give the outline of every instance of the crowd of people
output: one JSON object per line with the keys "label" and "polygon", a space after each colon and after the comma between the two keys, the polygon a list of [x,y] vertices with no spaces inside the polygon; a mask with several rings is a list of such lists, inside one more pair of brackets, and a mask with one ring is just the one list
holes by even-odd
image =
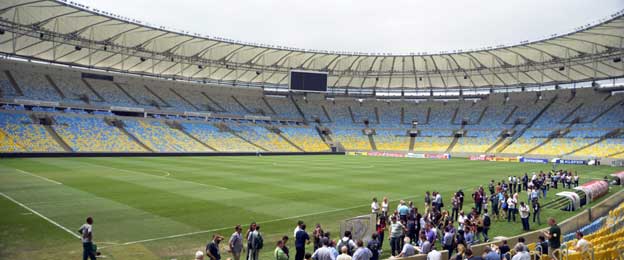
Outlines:
{"label": "crowd of people", "polygon": [[[487,193],[483,185],[476,188],[471,195],[474,205],[468,214],[463,211],[466,195],[461,189],[454,193],[451,199],[450,213],[445,207],[441,192],[425,192],[424,201],[424,211],[421,213],[412,201],[400,200],[396,208],[391,210],[388,198],[384,197],[380,202],[374,197],[371,203],[371,213],[375,214],[377,219],[376,230],[367,241],[353,239],[351,232],[346,231],[340,239],[332,240],[329,232],[325,232],[318,223],[310,234],[304,222],[299,221],[293,233],[295,252],[291,251],[288,246],[289,237],[285,236],[277,242],[273,255],[276,260],[308,260],[377,260],[381,256],[385,240],[389,243],[391,257],[399,258],[408,257],[418,254],[426,254],[430,260],[442,259],[440,250],[447,250],[453,259],[517,260],[528,259],[528,250],[522,238],[514,247],[515,256],[510,255],[511,249],[505,240],[498,245],[492,244],[484,249],[483,255],[477,256],[472,253],[471,246],[478,243],[490,241],[489,232],[493,221],[517,222],[519,216],[524,231],[530,231],[529,217],[533,214],[533,222],[541,225],[540,213],[541,207],[540,200],[546,197],[550,189],[567,188],[579,185],[579,174],[564,170],[528,174],[526,172],[522,177],[510,176],[498,182],[491,180],[487,185]],[[259,251],[263,247],[258,225],[252,223],[245,237],[247,242],[247,253],[246,260],[257,260]],[[561,232],[554,219],[550,219],[549,224],[552,228],[541,237],[543,244],[537,248],[546,254],[560,246]],[[243,249],[240,226],[237,226],[228,246],[233,260],[239,260]],[[209,244],[206,249],[206,255],[211,259],[221,259],[214,250]],[[313,244],[313,251],[306,253],[306,246],[309,242]],[[217,243],[222,237],[216,235],[211,243]],[[521,197],[521,193],[526,193],[526,200]]]}
{"label": "crowd of people", "polygon": [[[304,221],[298,221],[293,233],[294,251],[288,248],[290,237],[284,236],[276,242],[272,253],[274,260],[378,260],[383,251],[384,241],[388,240],[391,256],[398,258],[408,257],[418,254],[426,254],[429,260],[441,260],[441,250],[447,250],[452,259],[519,260],[530,259],[527,248],[522,238],[514,247],[515,255],[510,256],[511,249],[505,240],[498,245],[492,244],[485,248],[482,256],[474,256],[471,247],[479,242],[490,242],[489,231],[493,220],[515,222],[518,212],[524,232],[530,230],[529,216],[533,213],[533,222],[540,224],[541,199],[546,197],[550,189],[558,189],[558,182],[564,187],[578,186],[579,174],[561,170],[546,173],[542,172],[529,174],[525,173],[523,177],[510,176],[505,180],[498,182],[491,180],[487,186],[488,194],[482,185],[475,189],[471,195],[474,205],[467,215],[464,211],[465,194],[461,189],[454,193],[451,199],[451,212],[447,211],[441,193],[426,191],[424,199],[424,211],[421,213],[412,201],[400,200],[395,210],[390,211],[390,202],[385,196],[380,203],[373,197],[371,204],[371,212],[376,218],[376,229],[366,243],[361,239],[354,239],[350,231],[345,231],[339,239],[332,241],[330,233],[323,230],[320,224],[316,224],[310,233]],[[226,246],[230,260],[258,260],[261,251],[264,247],[264,239],[258,224],[254,222],[250,224],[245,234],[241,225],[235,226]],[[550,229],[541,236],[536,248],[544,254],[551,253],[561,245],[561,232],[554,219],[550,218],[548,222]],[[214,234],[204,251],[196,251],[196,260],[222,260],[220,244],[225,238],[218,234]],[[88,218],[87,223],[80,228],[79,232],[82,236],[84,251],[83,259],[95,259],[95,250],[92,241],[92,218]],[[580,251],[588,246],[582,243],[582,233],[577,233]],[[306,246],[312,242],[313,251],[306,251]],[[527,194],[526,203],[519,195],[524,192]]]}

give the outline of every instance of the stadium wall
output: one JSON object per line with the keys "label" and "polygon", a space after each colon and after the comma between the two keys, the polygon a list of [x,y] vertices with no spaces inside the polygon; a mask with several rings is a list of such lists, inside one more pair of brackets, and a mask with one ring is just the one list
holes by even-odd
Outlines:
{"label": "stadium wall", "polygon": [[69,153],[67,152],[33,152],[31,153],[0,153],[0,158],[42,158],[46,157],[50,158],[65,157],[153,157],[176,156],[274,156],[315,155],[344,155],[344,152],[257,152],[210,152],[187,152],[183,153],[177,152],[161,152],[157,153],[143,152],[126,153],[122,152],[118,153],[92,152]]}

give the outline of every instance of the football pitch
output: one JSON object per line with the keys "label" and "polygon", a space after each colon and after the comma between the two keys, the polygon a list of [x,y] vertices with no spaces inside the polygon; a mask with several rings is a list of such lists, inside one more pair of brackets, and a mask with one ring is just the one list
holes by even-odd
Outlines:
{"label": "football pitch", "polygon": [[[490,179],[500,181],[510,175],[520,176],[527,172],[552,169],[552,165],[473,161],[462,159],[442,160],[321,155],[315,156],[201,157],[77,158],[0,159],[0,259],[79,259],[83,249],[76,232],[87,216],[94,216],[94,239],[107,259],[191,259],[195,251],[202,250],[215,232],[229,238],[235,224],[244,224],[244,231],[251,221],[260,223],[265,242],[260,259],[271,259],[275,241],[283,235],[291,235],[297,220],[305,220],[310,230],[318,222],[337,240],[340,220],[369,213],[371,197],[381,198],[387,196],[392,202],[390,207],[395,209],[398,199],[413,200],[418,208],[422,208],[424,191],[441,191],[447,209],[450,204],[451,194],[461,188],[466,194],[465,210],[469,210],[472,204],[470,193],[480,185],[486,186]],[[579,172],[581,183],[610,174],[617,170],[607,166],[558,166]],[[508,236],[523,233],[519,217],[517,223],[493,221],[490,237],[502,235]],[[542,211],[542,228],[548,217],[553,216],[561,220],[576,214],[552,209]],[[227,258],[226,241],[221,244],[223,259]],[[389,251],[387,240],[384,244],[384,256]],[[553,199],[555,192],[551,190],[546,201]],[[294,252],[293,240],[288,243]],[[532,223],[531,229],[539,228]],[[527,199],[524,193],[520,198]]]}

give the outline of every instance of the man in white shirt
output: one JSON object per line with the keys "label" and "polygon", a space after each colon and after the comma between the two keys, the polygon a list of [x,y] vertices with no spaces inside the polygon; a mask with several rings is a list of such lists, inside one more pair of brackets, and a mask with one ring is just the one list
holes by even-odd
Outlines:
{"label": "man in white shirt", "polygon": [[576,234],[576,239],[578,240],[574,248],[575,251],[582,253],[587,252],[589,248],[592,245],[587,240],[583,238],[583,234],[581,231],[577,231]]}
{"label": "man in white shirt", "polygon": [[231,236],[229,240],[228,246],[233,258],[233,260],[240,260],[241,253],[243,249],[243,238],[241,234],[242,230],[242,229],[241,225],[236,225],[235,227],[235,231]]}
{"label": "man in white shirt", "polygon": [[507,199],[508,213],[507,220],[509,223],[513,219],[514,222],[516,222],[516,203],[517,203],[516,199],[513,198],[513,196],[511,196]]}
{"label": "man in white shirt", "polygon": [[529,219],[530,209],[526,203],[522,202],[520,204],[519,210],[522,224],[524,232],[525,231],[529,231]]}
{"label": "man in white shirt", "polygon": [[301,225],[302,225],[305,223],[301,220],[299,220],[296,227],[295,228],[293,233],[293,237],[296,237],[297,232],[301,230]]}
{"label": "man in white shirt", "polygon": [[379,213],[379,205],[376,198],[373,198],[371,205],[371,209],[372,213],[378,215]]}
{"label": "man in white shirt", "polygon": [[435,249],[434,249],[428,253],[427,256],[427,260],[441,260],[441,252],[440,252]]}
{"label": "man in white shirt", "polygon": [[82,225],[78,231],[78,232],[81,236],[81,240],[83,244],[83,260],[87,260],[88,259],[92,260],[96,260],[96,253],[93,249],[93,244],[92,240],[93,236],[93,218],[89,216],[86,220],[86,223]]}

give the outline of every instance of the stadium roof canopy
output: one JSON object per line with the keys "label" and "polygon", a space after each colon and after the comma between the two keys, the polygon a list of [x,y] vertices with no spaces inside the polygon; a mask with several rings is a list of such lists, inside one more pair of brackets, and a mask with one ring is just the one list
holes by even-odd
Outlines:
{"label": "stadium roof canopy", "polygon": [[417,89],[528,86],[608,79],[624,76],[624,62],[620,61],[624,53],[624,10],[593,24],[587,24],[571,32],[536,41],[525,41],[513,46],[490,47],[474,50],[460,50],[432,54],[414,53],[404,55],[321,51],[248,43],[174,30],[161,26],[156,26],[63,0],[2,0],[0,4],[0,52],[12,56],[93,68],[155,76],[212,82],[225,82],[257,86],[288,86],[288,72],[293,69],[329,72],[328,87],[356,89]]}

